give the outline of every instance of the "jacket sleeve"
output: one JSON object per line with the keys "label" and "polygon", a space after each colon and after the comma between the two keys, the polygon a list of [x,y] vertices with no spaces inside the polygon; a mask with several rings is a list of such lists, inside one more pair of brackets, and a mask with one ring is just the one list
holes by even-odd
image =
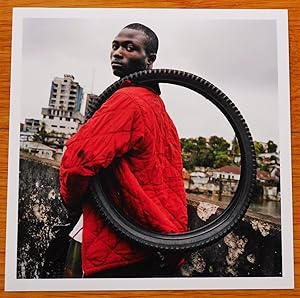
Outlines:
{"label": "jacket sleeve", "polygon": [[130,96],[118,91],[98,110],[90,120],[86,122],[72,138],[67,142],[65,151],[62,158],[60,169],[60,189],[62,197],[67,205],[77,205],[84,194],[87,191],[90,177],[98,173],[101,168],[106,168],[114,159],[122,156],[132,149],[137,148],[144,134],[144,124],[142,120],[141,111],[138,105],[132,100]]}

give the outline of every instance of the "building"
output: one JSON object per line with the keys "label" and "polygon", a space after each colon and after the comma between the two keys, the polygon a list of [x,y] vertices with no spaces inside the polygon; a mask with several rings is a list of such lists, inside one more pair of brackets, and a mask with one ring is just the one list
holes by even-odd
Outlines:
{"label": "building", "polygon": [[55,77],[52,82],[51,87],[48,108],[42,108],[42,121],[45,125],[46,132],[54,132],[63,133],[67,135],[71,135],[77,131],[79,127],[84,121],[84,116],[80,113],[83,97],[83,88],[78,84],[80,83],[74,81],[74,76],[72,75],[65,74],[63,78]]}
{"label": "building", "polygon": [[262,153],[257,156],[257,163],[260,164],[264,164],[268,165],[275,164],[280,164],[280,157],[278,153],[274,152],[270,153]]}
{"label": "building", "polygon": [[36,119],[28,118],[25,119],[25,125],[24,123],[22,130],[28,132],[37,133],[39,129],[40,125],[40,120]]}
{"label": "building", "polygon": [[218,178],[231,180],[238,181],[239,181],[240,177],[240,167],[236,166],[224,166],[222,167],[214,170],[213,173],[213,178],[219,179]]}
{"label": "building", "polygon": [[34,141],[34,137],[35,133],[27,131],[20,131],[20,140],[21,142],[28,141]]}
{"label": "building", "polygon": [[218,191],[220,195],[229,196],[231,196],[236,192],[240,178],[241,174],[241,168],[237,166],[232,166],[229,165],[213,170],[213,180],[214,178],[216,184],[218,184]]}
{"label": "building", "polygon": [[85,116],[90,117],[92,113],[95,109],[95,107],[99,108],[103,103],[103,99],[101,99],[99,95],[95,95],[95,94],[88,93],[86,96],[86,101],[85,112]]}
{"label": "building", "polygon": [[27,118],[26,117],[24,125],[22,122],[20,125],[20,140],[21,142],[28,141],[34,141],[35,137],[35,136],[38,132],[40,128],[40,120],[37,119]]}
{"label": "building", "polygon": [[23,151],[41,158],[53,160],[56,150],[50,147],[43,144],[37,142],[25,141],[23,143],[23,140],[20,144],[20,147]]}

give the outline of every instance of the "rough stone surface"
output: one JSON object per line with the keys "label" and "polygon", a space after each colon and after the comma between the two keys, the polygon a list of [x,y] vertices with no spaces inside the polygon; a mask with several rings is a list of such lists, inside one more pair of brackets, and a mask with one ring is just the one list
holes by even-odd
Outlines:
{"label": "rough stone surface", "polygon": [[[57,259],[62,255],[59,249],[67,245],[67,232],[62,232],[60,240],[52,242],[57,232],[55,226],[65,224],[68,220],[66,210],[62,204],[59,195],[58,172],[57,168],[34,161],[20,159],[20,169],[18,221],[17,278],[49,278],[62,277],[44,267],[49,264],[44,260],[48,258],[47,249],[50,243],[53,247],[52,252],[57,253]],[[186,253],[186,262],[182,267],[182,276],[216,277],[231,276],[282,276],[281,251],[281,232],[280,225],[266,219],[245,216],[235,227],[232,232],[209,246]],[[212,221],[222,212],[222,208],[212,208],[208,205],[203,204],[198,208],[199,204],[190,204],[188,208],[190,229],[198,228]]]}
{"label": "rough stone surface", "polygon": [[20,164],[18,214],[18,233],[17,262],[17,278],[36,278],[41,277],[45,260],[45,252],[49,244],[50,240],[54,238],[53,227],[65,223],[67,218],[66,210],[62,204],[59,195],[59,190],[58,173],[57,169],[48,166],[37,162],[21,159]]}
{"label": "rough stone surface", "polygon": [[214,215],[219,207],[216,205],[205,202],[200,202],[197,207],[197,214],[198,216],[201,220],[206,221],[213,215]]}
{"label": "rough stone surface", "polygon": [[[269,220],[265,220],[254,218],[246,215],[234,228],[232,232],[208,246],[197,250],[198,255],[202,257],[206,264],[204,271],[200,272],[192,271],[194,258],[191,254],[187,256],[186,272],[192,272],[191,276],[216,277],[229,276],[254,276],[258,277],[265,276],[282,276],[281,234],[280,225]],[[191,229],[195,229],[206,224],[206,223],[199,218],[195,205],[188,205],[189,217],[189,224]],[[209,220],[212,220],[223,211],[220,207],[214,216],[213,214]],[[257,224],[252,224],[257,221]]]}
{"label": "rough stone surface", "polygon": [[237,235],[236,235],[232,232],[231,232],[224,237],[224,242],[228,247],[228,253],[226,256],[226,261],[228,265],[225,270],[234,276],[238,276],[238,273],[236,269],[237,261],[239,257],[239,256],[243,254],[245,249],[245,246],[248,241],[245,237],[242,236],[241,238]]}
{"label": "rough stone surface", "polygon": [[261,234],[261,235],[265,237],[265,236],[269,235],[271,227],[271,225],[269,223],[261,221],[262,220],[253,219],[255,220],[251,220],[251,223],[252,227],[255,231],[259,230]]}

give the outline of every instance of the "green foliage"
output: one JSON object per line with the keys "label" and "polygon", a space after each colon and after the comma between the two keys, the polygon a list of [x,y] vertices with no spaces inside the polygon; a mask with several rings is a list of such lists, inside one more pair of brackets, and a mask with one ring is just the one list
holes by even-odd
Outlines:
{"label": "green foliage", "polygon": [[231,156],[224,152],[217,152],[215,156],[214,165],[213,163],[213,168],[219,168],[227,165],[231,165],[233,164],[233,160]]}
{"label": "green foliage", "polygon": [[[182,153],[183,165],[188,171],[192,171],[198,166],[208,167],[213,168],[217,168],[228,165],[233,165],[236,157],[240,156],[240,150],[239,143],[237,137],[232,140],[231,144],[222,137],[215,136],[211,136],[207,141],[204,137],[192,138],[181,138]],[[268,152],[269,153],[276,152],[277,146],[274,142],[270,140],[267,144],[267,149],[263,146],[262,142],[254,141],[254,146],[256,155]],[[263,164],[260,164],[257,166],[263,170],[267,170],[267,166]],[[276,160],[275,155],[270,158]]]}
{"label": "green foliage", "polygon": [[54,145],[59,148],[63,148],[66,135],[65,133],[59,133],[53,130],[51,132],[47,132],[46,130],[46,126],[44,122],[42,122],[39,130],[33,137],[33,141],[35,141],[44,144],[48,146]]}
{"label": "green foliage", "polygon": [[211,149],[212,148],[214,150],[224,152],[228,152],[230,145],[224,138],[215,136],[211,136],[209,139],[208,143]]}
{"label": "green foliage", "polygon": [[45,124],[43,121],[40,126],[40,128],[38,132],[33,136],[33,140],[37,142],[45,143],[47,136],[48,138],[48,133],[47,133],[45,128]]}
{"label": "green foliage", "polygon": [[263,171],[268,171],[268,165],[266,164],[261,163],[257,165],[258,168]]}
{"label": "green foliage", "polygon": [[192,138],[181,138],[182,153],[183,163],[184,167],[188,170],[193,170],[197,166],[201,166],[215,168],[233,164],[234,157],[230,154],[230,144],[224,138],[216,136],[211,136],[207,141],[204,137]]}
{"label": "green foliage", "polygon": [[265,150],[263,146],[260,142],[256,141],[254,143],[254,147],[256,155],[258,155],[266,152],[265,151]]}

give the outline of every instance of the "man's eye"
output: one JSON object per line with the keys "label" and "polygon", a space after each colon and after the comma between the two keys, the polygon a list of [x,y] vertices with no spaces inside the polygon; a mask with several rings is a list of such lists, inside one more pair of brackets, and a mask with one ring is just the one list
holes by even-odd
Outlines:
{"label": "man's eye", "polygon": [[117,50],[118,48],[119,47],[115,44],[112,44],[112,48],[113,50]]}
{"label": "man's eye", "polygon": [[133,45],[127,45],[126,48],[128,52],[129,50],[129,52],[134,50],[134,49]]}

